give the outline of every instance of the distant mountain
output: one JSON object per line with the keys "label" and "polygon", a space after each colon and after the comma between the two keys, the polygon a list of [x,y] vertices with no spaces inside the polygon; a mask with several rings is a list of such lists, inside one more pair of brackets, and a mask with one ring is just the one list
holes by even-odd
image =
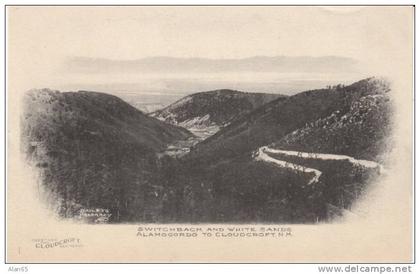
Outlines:
{"label": "distant mountain", "polygon": [[322,56],[318,57],[304,56],[256,56],[247,58],[235,59],[184,58],[157,56],[147,58],[127,60],[116,60],[101,58],[74,57],[66,61],[66,69],[72,72],[89,73],[109,73],[118,72],[122,73],[133,72],[153,73],[160,72],[174,72],[178,73],[183,72],[197,72],[201,73],[218,72],[216,73],[233,71],[238,72],[275,72],[294,73],[315,72],[320,73],[353,72],[358,70],[358,61],[350,58],[335,56]]}
{"label": "distant mountain", "polygon": [[198,136],[204,138],[212,135],[222,128],[230,124],[232,121],[273,100],[285,96],[276,94],[254,93],[249,93],[226,89],[216,90],[191,94],[160,110],[153,112],[150,115],[168,123],[186,128]]}
{"label": "distant mountain", "polygon": [[[388,83],[374,78],[369,78],[347,86],[340,85],[324,89],[307,91],[288,97],[282,97],[270,102],[248,114],[241,117],[211,137],[197,145],[188,157],[206,158],[206,162],[236,157],[247,153],[261,146],[276,142],[294,144],[293,148],[299,148],[297,139],[287,135],[297,131],[306,132],[305,127],[313,127],[312,132],[324,132],[314,135],[305,132],[305,140],[313,140],[311,144],[319,144],[312,146],[301,146],[302,149],[320,152],[339,152],[354,156],[366,155],[369,147],[383,138],[387,129],[383,125],[389,125],[389,118],[391,114],[386,104],[378,102],[387,101],[386,96],[389,89]],[[333,115],[337,115],[338,113],[342,120],[334,125],[336,135],[332,136],[326,129],[318,129],[325,126],[320,120],[324,120]],[[348,125],[349,114],[361,116],[350,118],[359,121],[352,126]],[[375,116],[370,116],[365,113],[370,106]],[[353,134],[359,134],[358,138],[352,138]],[[375,112],[374,108],[383,107]],[[372,154],[368,158],[377,157]]]}
{"label": "distant mountain", "polygon": [[[30,162],[42,169],[43,189],[48,191],[43,195],[55,202],[54,206],[59,215],[65,217],[77,217],[78,210],[84,208],[106,208],[111,210],[112,214],[111,220],[118,221],[129,220],[133,218],[140,219],[147,207],[142,205],[145,195],[159,186],[150,186],[151,182],[156,182],[156,169],[157,153],[164,150],[170,143],[189,138],[192,134],[185,129],[164,123],[141,112],[117,97],[101,93],[84,91],[63,93],[46,89],[29,91],[24,98],[24,113],[22,119],[22,147]],[[138,212],[139,206],[145,210]]]}

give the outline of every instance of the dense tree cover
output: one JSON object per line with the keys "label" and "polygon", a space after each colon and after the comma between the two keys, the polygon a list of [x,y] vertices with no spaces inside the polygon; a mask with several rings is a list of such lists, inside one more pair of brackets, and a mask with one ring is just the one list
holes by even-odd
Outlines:
{"label": "dense tree cover", "polygon": [[111,222],[205,222],[236,223],[250,222],[301,223],[322,221],[328,219],[328,208],[351,209],[353,201],[363,194],[367,184],[376,172],[344,161],[325,161],[288,156],[275,156],[279,159],[321,170],[323,174],[317,184],[308,185],[310,175],[283,169],[270,163],[254,161],[253,153],[258,147],[270,144],[276,148],[300,151],[343,154],[363,159],[379,161],[391,129],[392,106],[388,96],[389,87],[386,82],[376,79],[365,79],[349,86],[339,85],[327,89],[307,91],[290,97],[282,97],[265,104],[249,113],[243,113],[215,135],[194,146],[191,152],[179,159],[163,154],[169,145],[191,138],[191,133],[184,129],[162,122],[139,111],[114,96],[92,92],[60,92],[48,90],[35,90],[28,92],[24,99],[25,111],[22,117],[22,148],[30,163],[37,166],[41,176],[40,191],[60,217],[77,218],[82,208],[105,208],[111,211]]}
{"label": "dense tree cover", "polygon": [[[60,216],[67,217],[76,216],[81,208],[109,208],[112,214],[111,221],[129,221],[146,217],[146,212],[160,206],[156,198],[162,191],[157,179],[158,171],[156,152],[165,148],[167,144],[176,140],[188,138],[192,135],[184,129],[165,124],[155,119],[150,118],[116,97],[92,92],[62,93],[49,90],[35,90],[27,93],[24,99],[25,112],[22,118],[22,147],[29,160],[40,168],[44,193]],[[143,211],[138,209],[144,207]]]}

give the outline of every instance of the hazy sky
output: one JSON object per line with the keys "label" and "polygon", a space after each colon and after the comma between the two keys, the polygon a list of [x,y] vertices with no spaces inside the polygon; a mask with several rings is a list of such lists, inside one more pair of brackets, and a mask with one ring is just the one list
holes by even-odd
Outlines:
{"label": "hazy sky", "polygon": [[[67,89],[88,89],[99,87],[104,90],[139,92],[188,92],[181,89],[221,87],[231,88],[235,87],[246,88],[245,81],[251,82],[248,89],[258,89],[258,82],[262,90],[271,85],[275,87],[276,83],[285,82],[285,88],[307,88],[302,82],[313,83],[320,79],[345,82],[370,74],[386,74],[391,71],[382,65],[389,59],[390,66],[398,61],[401,42],[412,38],[407,24],[411,23],[411,8],[367,7],[342,8],[302,7],[8,7],[9,56],[14,56],[13,64],[8,68],[25,75],[26,83],[21,83],[22,88],[45,87]],[[349,58],[359,61],[362,69],[350,75],[344,70],[341,76],[336,73],[332,76],[324,72],[297,75],[271,74],[258,75],[258,71],[251,75],[227,74],[183,74],[179,79],[167,73],[159,73],[147,78],[140,72],[106,74],[102,73],[90,74],[62,69],[68,60],[75,57],[100,58],[115,60],[134,60],[155,56],[163,56],[187,58],[195,57],[217,59],[239,59],[256,56],[337,56]],[[375,70],[380,62],[382,71]],[[278,92],[288,92],[279,87]],[[168,81],[176,84],[168,85]]]}

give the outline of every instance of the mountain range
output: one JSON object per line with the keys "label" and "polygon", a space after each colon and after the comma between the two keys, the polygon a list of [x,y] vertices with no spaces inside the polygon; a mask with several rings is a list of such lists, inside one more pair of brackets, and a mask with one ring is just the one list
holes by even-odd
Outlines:
{"label": "mountain range", "polygon": [[[390,89],[388,84],[381,79],[369,78],[347,86],[339,85],[324,89],[305,91],[289,97],[281,97],[268,103],[246,115],[239,117],[218,133],[198,144],[189,157],[193,157],[196,153],[198,158],[204,158],[200,155],[205,154],[206,163],[212,159],[235,157],[253,150],[260,146],[277,142],[299,150],[319,152],[334,152],[357,156],[376,157],[378,149],[369,155],[362,151],[383,138],[390,129],[383,125],[389,125],[389,107],[387,93]],[[299,130],[305,132],[305,137],[301,136],[298,145],[297,136],[291,137],[294,131],[296,135]],[[357,117],[358,123],[349,124],[353,116],[364,114],[364,119]],[[337,136],[334,142],[328,128],[334,127]],[[319,145],[305,144],[312,137],[318,141]],[[333,126],[331,119],[342,119],[341,124],[338,122]],[[312,135],[315,131],[319,132],[316,138]],[[374,116],[365,113],[371,111]],[[309,127],[311,127],[311,133],[308,133]]]}
{"label": "mountain range", "polygon": [[[349,210],[356,198],[364,195],[368,182],[384,171],[377,165],[367,166],[348,162],[348,157],[383,162],[386,158],[384,154],[390,146],[392,106],[389,96],[390,87],[388,83],[382,79],[368,78],[348,86],[338,85],[324,89],[307,91],[291,96],[278,98],[236,119],[225,128],[193,147],[190,153],[181,159],[184,170],[180,177],[193,177],[189,180],[181,179],[179,181],[192,181],[198,198],[194,203],[197,221],[204,221],[200,216],[210,216],[218,222],[273,222],[314,222],[330,218],[329,209]],[[258,161],[257,152],[266,145],[281,152]],[[312,180],[307,171],[313,175],[322,174],[316,184],[309,184]],[[302,157],[301,153],[310,153],[313,157]],[[213,210],[208,213],[209,204],[213,205]],[[203,187],[197,187],[197,182],[201,182]],[[204,205],[199,210],[197,204]]]}
{"label": "mountain range", "polygon": [[241,72],[274,72],[301,73],[310,72],[323,73],[352,72],[357,71],[359,65],[357,61],[350,58],[335,56],[323,56],[319,57],[305,56],[256,56],[239,59],[221,59],[199,58],[182,58],[161,56],[129,60],[116,60],[101,58],[75,57],[69,58],[66,63],[64,69],[71,72],[96,73],[111,73],[115,72],[122,73],[143,72],[141,73],[172,72],[206,73],[215,72],[228,72],[232,71]]}
{"label": "mountain range", "polygon": [[[82,208],[105,208],[111,211],[110,222],[239,223],[313,223],[331,220],[351,209],[354,202],[365,193],[370,181],[385,172],[386,153],[391,147],[392,122],[392,102],[389,97],[390,85],[384,79],[368,78],[346,86],[340,84],[322,89],[310,90],[291,96],[249,93],[230,90],[217,90],[191,94],[162,109],[147,115],[114,96],[86,91],[65,93],[47,90],[30,91],[25,98],[25,111],[22,121],[22,143],[29,162],[41,169],[43,188],[50,201],[54,201],[59,216],[77,219]],[[177,147],[182,153],[167,153]]]}

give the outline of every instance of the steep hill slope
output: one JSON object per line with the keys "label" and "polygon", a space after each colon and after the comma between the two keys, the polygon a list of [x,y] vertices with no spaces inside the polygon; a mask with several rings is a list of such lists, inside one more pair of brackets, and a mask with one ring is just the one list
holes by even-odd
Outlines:
{"label": "steep hill slope", "polygon": [[392,145],[388,137],[392,131],[391,123],[392,107],[389,97],[387,93],[388,89],[384,87],[384,93],[375,94],[363,96],[352,102],[348,111],[338,110],[332,113],[328,116],[306,124],[305,126],[294,131],[288,134],[272,146],[287,149],[303,151],[351,155],[364,159],[377,160],[382,161],[381,157],[384,153],[388,152]]}
{"label": "steep hill slope", "polygon": [[[329,147],[328,152],[344,152],[351,156],[359,156],[372,142],[376,142],[383,137],[389,123],[389,107],[386,107],[386,99],[378,99],[385,98],[389,88],[386,82],[373,78],[360,81],[348,86],[338,86],[326,89],[308,91],[284,98],[279,98],[250,113],[245,115],[211,137],[197,145],[189,156],[196,161],[206,158],[206,164],[243,155],[261,146],[280,141],[283,137],[290,141],[291,137],[285,137],[294,131],[301,130],[311,125],[317,128],[323,123],[317,121],[338,113],[343,116],[343,121],[347,119],[345,113],[359,113],[358,124],[359,129],[357,134],[363,134],[371,137],[362,139],[370,144],[358,146],[346,145],[344,140],[351,139],[353,143],[360,139],[353,138],[345,132],[344,128],[351,130],[347,123],[336,124],[334,128],[339,128],[335,141],[337,148],[331,151],[332,141],[319,148],[320,152]],[[386,108],[376,111],[372,110],[373,116],[367,114],[366,124],[362,118],[362,112],[367,112],[362,107],[372,101],[384,100],[384,104],[377,105]],[[312,137],[319,142],[324,142],[325,138],[329,138],[325,133]],[[311,150],[316,150],[317,146],[311,146]],[[307,133],[308,138],[312,135]],[[298,144],[294,148],[298,148]]]}
{"label": "steep hill slope", "polygon": [[[214,111],[221,116],[213,121],[230,121],[220,131],[195,146],[181,158],[176,158],[165,152],[176,143],[190,142],[191,134],[186,130],[145,115],[117,98],[89,92],[62,93],[46,90],[29,93],[25,100],[25,114],[22,118],[23,147],[29,160],[40,168],[45,196],[56,203],[56,209],[63,217],[78,217],[82,209],[101,208],[110,210],[110,220],[117,222],[133,221],[142,222],[186,223],[314,223],[329,220],[351,209],[354,201],[363,194],[372,178],[386,174],[386,164],[381,156],[389,142],[388,138],[391,133],[392,102],[389,96],[390,87],[386,81],[370,77],[348,86],[340,85],[325,89],[307,91],[288,97],[281,97],[231,119],[222,111]],[[179,117],[190,114],[193,99],[188,97],[180,102]],[[188,117],[204,117],[215,109],[229,107],[216,103],[211,105],[204,116]],[[193,115],[202,115],[200,107]],[[225,99],[224,92],[218,95]]]}
{"label": "steep hill slope", "polygon": [[271,102],[237,120],[211,137],[200,143],[183,159],[179,182],[192,193],[183,208],[186,220],[198,220],[222,222],[315,222],[329,220],[347,210],[351,210],[353,202],[364,193],[369,181],[383,172],[381,155],[391,133],[392,106],[388,96],[389,86],[387,82],[372,77],[347,86],[337,86],[329,89],[308,91],[286,98],[281,98]]}
{"label": "steep hill slope", "polygon": [[82,208],[101,208],[111,210],[111,220],[120,221],[141,218],[135,214],[144,214],[145,206],[141,207],[138,203],[144,203],[148,192],[155,191],[151,185],[156,175],[156,153],[162,151],[172,142],[185,139],[192,135],[187,130],[161,122],[144,114],[115,96],[85,91],[63,93],[45,89],[28,91],[24,99],[24,113],[22,119],[22,148],[29,160],[41,170],[43,197],[55,203],[52,207],[63,217],[77,216]]}
{"label": "steep hill slope", "polygon": [[241,116],[263,105],[268,102],[280,97],[285,97],[281,95],[258,93],[248,93],[232,90],[225,89],[196,93],[183,98],[161,110],[152,113],[150,115],[168,123],[180,126],[186,128],[204,139],[216,133],[219,129],[228,125],[236,118]]}

